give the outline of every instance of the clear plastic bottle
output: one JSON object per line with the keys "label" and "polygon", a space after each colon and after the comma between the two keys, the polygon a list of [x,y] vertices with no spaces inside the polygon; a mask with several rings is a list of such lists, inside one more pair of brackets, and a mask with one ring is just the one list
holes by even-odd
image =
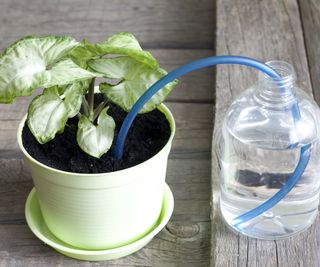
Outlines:
{"label": "clear plastic bottle", "polygon": [[[273,79],[263,73],[259,74],[259,78],[257,84],[245,91],[232,103],[225,116],[221,130],[217,131],[215,138],[216,152],[219,163],[220,189],[220,206],[222,215],[228,225],[246,235],[262,239],[272,239],[285,238],[308,228],[313,222],[318,212],[320,181],[320,144],[319,140],[320,130],[320,114],[318,106],[312,99],[296,86],[294,69],[290,64],[280,61],[271,61],[266,63],[281,75],[281,79]],[[299,160],[301,147],[307,144],[311,144],[311,152],[309,161],[302,175],[295,186],[285,197],[269,210],[245,222],[235,226],[234,222],[235,218],[258,206],[274,196],[286,182],[295,169]],[[300,121],[295,121],[292,114],[292,106],[297,102],[301,116]]]}

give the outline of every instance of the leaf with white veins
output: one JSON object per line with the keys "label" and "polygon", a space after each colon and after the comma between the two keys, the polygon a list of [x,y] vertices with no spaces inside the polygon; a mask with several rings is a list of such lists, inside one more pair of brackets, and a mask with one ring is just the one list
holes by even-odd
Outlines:
{"label": "leaf with white veins", "polygon": [[97,121],[97,125],[95,125],[85,116],[81,117],[78,123],[77,140],[78,144],[83,151],[90,155],[94,157],[99,158],[109,150],[112,144],[114,136],[115,123],[112,117],[107,114],[108,106],[102,110],[99,116]]}
{"label": "leaf with white veins", "polygon": [[71,50],[79,44],[77,41],[70,37],[60,36],[44,36],[42,37],[27,37],[18,41],[5,50],[0,56],[0,102],[7,103],[12,103],[15,97],[30,95],[36,88],[43,87],[49,87],[55,85],[62,85],[69,84],[75,81],[96,77],[98,75],[86,70],[85,70],[66,57]]}
{"label": "leaf with white veins", "polygon": [[131,33],[125,32],[121,32],[111,36],[105,41],[101,43],[95,44],[90,44],[89,42],[85,41],[79,46],[72,50],[71,54],[76,62],[81,66],[86,67],[88,61],[106,55],[110,54],[117,55],[125,55],[130,57],[153,68],[158,68],[159,66],[156,60],[150,52],[142,50],[141,46],[135,37]]}
{"label": "leaf with white veins", "polygon": [[[106,77],[112,79],[119,79],[122,81],[116,85],[112,85],[105,83],[100,84],[100,91],[109,99],[120,106],[126,111],[130,111],[132,107],[144,92],[152,85],[165,75],[168,74],[164,70],[159,68],[155,69],[139,62],[129,57],[116,57],[118,58],[102,59],[96,59],[89,62],[89,66],[96,71],[102,73]],[[176,80],[168,84],[155,94],[144,106],[140,111],[140,113],[145,113],[154,109],[163,102],[166,97],[179,82]]]}
{"label": "leaf with white veins", "polygon": [[[89,83],[87,80],[82,82],[76,82],[70,85],[61,87],[55,86],[44,90],[44,92],[33,99],[29,106],[27,122],[30,130],[33,134],[39,143],[43,144],[53,139],[57,133],[63,132],[68,118],[74,117],[79,111],[81,107],[83,91],[88,87]],[[63,95],[61,97],[58,93],[63,91]]]}

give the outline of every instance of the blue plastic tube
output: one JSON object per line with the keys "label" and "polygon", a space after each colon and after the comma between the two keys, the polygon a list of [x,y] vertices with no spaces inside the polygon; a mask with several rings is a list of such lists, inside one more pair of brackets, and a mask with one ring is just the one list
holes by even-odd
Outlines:
{"label": "blue plastic tube", "polygon": [[[260,61],[246,57],[236,56],[211,56],[213,57],[204,58],[182,66],[174,70],[163,77],[155,83],[140,97],[126,117],[120,130],[116,143],[114,153],[117,160],[122,158],[125,140],[130,127],[133,121],[141,109],[151,98],[155,94],[170,82],[193,71],[207,67],[223,64],[233,64],[242,65],[257,69],[276,79],[280,79],[281,77],[278,73],[269,66]],[[296,185],[303,173],[310,159],[311,145],[309,144],[302,147],[301,148],[299,161],[294,171],[291,175],[288,180],[275,195],[257,207],[237,217],[233,220],[234,226],[238,228],[240,224],[247,222],[269,210],[284,198],[292,189]],[[299,108],[296,100],[292,107],[291,113],[295,122],[301,119]],[[289,149],[297,146],[300,144],[297,143],[290,145]]]}
{"label": "blue plastic tube", "polygon": [[274,206],[286,196],[298,182],[308,164],[310,157],[311,147],[311,143],[302,147],[301,148],[299,161],[294,171],[291,175],[288,180],[273,197],[268,200],[255,208],[233,219],[233,225],[238,228],[240,224],[249,221],[254,218],[262,214]]}

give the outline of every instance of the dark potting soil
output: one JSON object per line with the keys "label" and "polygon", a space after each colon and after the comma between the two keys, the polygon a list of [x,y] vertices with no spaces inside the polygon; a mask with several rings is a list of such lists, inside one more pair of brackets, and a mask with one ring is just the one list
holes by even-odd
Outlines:
{"label": "dark potting soil", "polygon": [[[26,123],[23,129],[22,138],[24,147],[31,156],[42,163],[53,168],[65,171],[79,173],[101,173],[121,170],[139,164],[157,154],[164,146],[167,142],[170,136],[170,126],[164,114],[156,109],[149,113],[138,115],[134,121],[129,131],[125,144],[123,158],[120,160],[115,160],[112,153],[117,136],[123,121],[127,113],[114,104],[109,104],[110,108],[107,113],[112,116],[116,123],[115,136],[113,144],[110,150],[99,159],[91,156],[81,150],[76,141],[77,121],[77,117],[69,119],[63,133],[57,134],[55,138],[43,145],[39,144],[30,131]],[[104,97],[100,94],[95,94],[95,105],[101,102]]]}

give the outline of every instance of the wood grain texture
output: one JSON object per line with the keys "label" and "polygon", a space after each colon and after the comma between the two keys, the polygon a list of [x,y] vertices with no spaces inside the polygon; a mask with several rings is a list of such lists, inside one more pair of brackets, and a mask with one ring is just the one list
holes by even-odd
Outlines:
{"label": "wood grain texture", "polygon": [[[16,143],[16,131],[19,121],[25,113],[31,98],[19,98],[12,106],[0,104],[0,266],[148,266],[208,266],[210,258],[210,171],[211,135],[213,122],[212,105],[214,98],[214,75],[213,70],[208,69],[196,72],[181,79],[181,84],[169,95],[168,104],[176,119],[177,131],[172,152],[168,162],[167,179],[175,198],[175,209],[169,224],[148,246],[133,255],[114,261],[97,263],[78,261],[60,255],[37,239],[29,230],[24,219],[24,203],[32,184],[28,167],[24,163]],[[148,49],[159,61],[160,65],[168,71],[196,59],[212,55],[214,47],[214,23],[215,19],[214,0],[201,0],[196,3],[192,0],[160,1],[134,0],[98,0],[94,1],[78,0],[31,0],[27,2],[16,0],[1,0],[0,5],[0,51],[17,39],[27,35],[40,35],[44,34],[71,35],[79,40],[86,38],[93,42],[101,41],[110,34],[121,31],[129,31],[135,34],[144,48]]]}
{"label": "wood grain texture", "polygon": [[141,42],[145,48],[213,48],[214,34],[213,28],[214,22],[214,2],[210,0],[201,0],[196,3],[192,0],[177,0],[173,1],[167,0],[158,1],[138,0],[54,0],[30,0],[26,1],[14,0],[0,0],[0,7],[1,12],[0,21],[0,48],[2,49],[17,39],[27,35],[51,34],[56,35],[71,35],[80,40],[85,38],[93,42],[101,41],[115,32],[126,31],[132,32]]}
{"label": "wood grain texture", "polygon": [[208,234],[210,226],[209,222],[199,223],[193,226],[199,229],[192,237],[180,237],[169,232],[171,227],[178,227],[178,223],[171,223],[159,234],[143,249],[131,255],[121,259],[105,262],[97,262],[77,261],[59,254],[38,240],[30,231],[26,225],[0,225],[0,234],[1,238],[0,247],[0,267],[14,267],[37,266],[41,267],[46,266],[52,267],[59,266],[77,267],[100,266],[166,266],[170,267],[179,266],[187,266],[191,267],[198,266],[207,266],[208,264],[210,239]]}
{"label": "wood grain texture", "polygon": [[[181,159],[170,159],[168,163],[168,167],[166,180],[173,192],[175,200],[175,210],[172,218],[174,221],[205,222],[209,221],[210,208],[209,204],[210,200],[210,190],[207,188],[210,180],[210,159],[195,159],[191,160]],[[6,223],[13,224],[17,221],[24,221],[24,205],[27,194],[31,191],[32,185],[30,173],[28,168],[22,159],[0,159],[0,224]]]}
{"label": "wood grain texture", "polygon": [[[171,157],[179,157],[180,154],[184,157],[197,155],[203,157],[209,158],[211,149],[211,135],[213,122],[212,105],[208,104],[182,103],[176,103],[171,102],[167,103],[175,118],[177,129],[173,145]],[[0,158],[2,157],[1,150],[7,151],[10,150],[18,150],[16,134],[19,121],[18,119],[22,118],[29,102],[22,98],[21,101],[17,101],[14,105],[4,107],[7,109],[3,112],[1,112],[2,106],[0,106],[0,118],[1,122],[0,127]],[[5,116],[5,118],[1,118],[1,116]]]}
{"label": "wood grain texture", "polygon": [[[267,1],[233,0],[217,0],[217,15],[216,50],[217,54],[238,54],[256,58],[265,61],[277,59],[286,61],[292,64],[297,72],[298,84],[310,94],[312,93],[301,25],[298,6],[296,0]],[[304,233],[292,238],[280,241],[265,241],[248,238],[232,232],[225,226],[219,213],[217,188],[218,183],[216,157],[213,152],[212,157],[212,201],[213,205],[212,216],[212,257],[211,266],[293,266],[319,266],[319,245],[316,233],[319,226],[319,221]],[[215,131],[218,129],[226,110],[234,98],[245,89],[256,81],[257,73],[238,66],[223,66],[217,68],[216,76]]]}
{"label": "wood grain texture", "polygon": [[[205,151],[207,157],[209,157],[210,142],[213,117],[210,107],[213,103],[214,91],[214,74],[212,69],[206,69],[194,73],[182,78],[180,83],[172,92],[168,98],[168,105],[176,116],[177,124],[181,127],[181,131],[177,131],[177,135],[175,139],[175,146],[179,147],[180,151],[175,152],[182,154],[185,152],[196,153]],[[0,150],[10,151],[18,149],[16,139],[16,130],[21,119],[27,111],[28,105],[33,97],[42,91],[38,90],[30,97],[17,98],[13,105],[0,104]],[[158,58],[161,65],[168,70],[172,70],[180,65],[199,58],[212,55],[212,50],[203,50],[153,49],[150,51]],[[187,138],[192,138],[188,147],[184,147],[183,143]],[[207,139],[199,145],[197,139],[203,140],[203,138]],[[4,152],[0,153],[0,157],[8,156]],[[197,105],[198,102],[205,104],[203,105]],[[195,151],[191,151],[194,147]]]}
{"label": "wood grain texture", "polygon": [[[211,67],[197,71],[193,72],[183,77],[179,78],[180,84],[172,91],[168,97],[168,101],[173,102],[181,102],[204,103],[208,103],[212,104],[214,100],[214,71]],[[176,68],[182,65],[201,58],[208,57],[214,55],[214,50],[212,49],[201,50],[195,49],[189,50],[191,49],[151,49],[150,51],[158,60],[161,66],[168,71],[174,70]]]}
{"label": "wood grain texture", "polygon": [[[204,159],[195,158],[189,159],[169,158],[167,168],[167,172],[166,181],[170,184],[175,184],[183,186],[185,184],[208,184],[210,181],[210,172],[211,162],[210,158]],[[22,154],[21,152],[16,152],[18,157],[10,158],[0,158],[0,182],[22,182],[30,180],[30,175],[28,167],[24,162],[25,161],[21,158]]]}
{"label": "wood grain texture", "polygon": [[301,20],[303,27],[305,39],[305,43],[307,52],[307,56],[309,68],[313,90],[314,97],[318,104],[320,101],[320,63],[319,65],[320,57],[320,1],[316,0],[299,0],[299,3],[301,15]]}
{"label": "wood grain texture", "polygon": [[[210,160],[196,160],[190,163],[176,159],[169,160],[167,180],[174,194],[175,200],[175,206],[174,213],[167,227],[144,249],[128,257],[119,260],[103,263],[103,266],[135,266],[139,265],[148,266],[208,266],[210,254],[210,224],[209,211],[210,191],[208,187],[210,176],[209,168],[203,169],[210,166]],[[0,266],[19,266],[30,266],[34,264],[38,266],[56,266],[60,264],[64,266],[92,266],[88,263],[75,261],[58,254],[38,240],[30,231],[25,223],[24,212],[24,204],[27,196],[33,186],[28,169],[21,159],[0,159],[1,170],[0,185]],[[181,174],[178,169],[184,169],[183,180],[177,180]],[[100,266],[99,263],[93,266]]]}
{"label": "wood grain texture", "polygon": [[[214,69],[204,69],[192,73],[180,79],[181,83],[172,91],[168,97],[167,101],[172,102],[182,102],[205,103],[213,103],[214,97]],[[182,65],[197,59],[214,55],[213,54],[213,49],[205,49],[201,50],[195,49],[150,49],[149,51],[156,57],[160,65],[169,72]],[[15,98],[20,101],[19,104],[10,105],[0,104],[0,120],[9,120],[10,112],[17,112],[16,115],[21,117],[27,110],[19,107],[21,102],[24,108],[30,101],[31,97],[24,97],[22,98]],[[41,92],[39,89],[34,95]]]}

